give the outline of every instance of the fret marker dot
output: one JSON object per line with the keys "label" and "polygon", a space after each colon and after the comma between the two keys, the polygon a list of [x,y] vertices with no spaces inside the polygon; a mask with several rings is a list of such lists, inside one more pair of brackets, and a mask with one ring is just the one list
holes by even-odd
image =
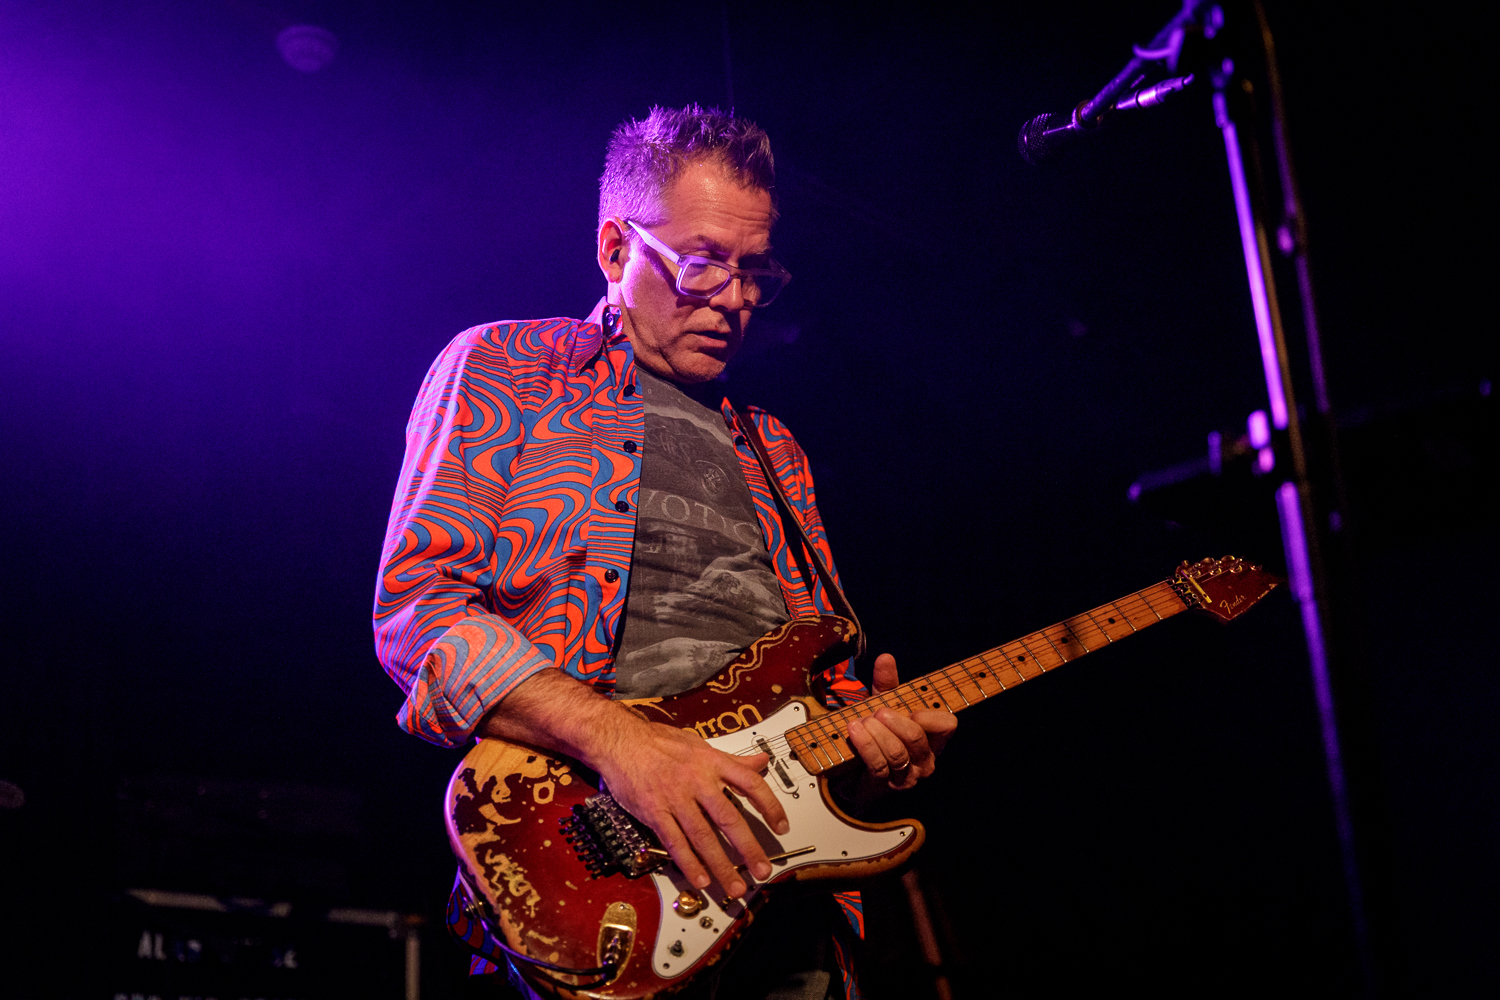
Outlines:
{"label": "fret marker dot", "polygon": [[1107,619],[1107,622],[1111,624],[1115,623],[1115,619],[1111,617]]}

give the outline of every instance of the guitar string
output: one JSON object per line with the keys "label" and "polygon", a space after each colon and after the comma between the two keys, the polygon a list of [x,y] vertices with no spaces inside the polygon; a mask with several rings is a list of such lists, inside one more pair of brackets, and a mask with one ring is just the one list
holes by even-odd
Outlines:
{"label": "guitar string", "polygon": [[[1115,640],[1094,616],[1094,612],[1114,608],[1130,631],[1122,636],[1140,631],[1131,617],[1149,612],[1156,621],[1146,620],[1147,625],[1166,620],[1152,604],[1152,597],[1166,597],[1165,593],[1150,593],[1171,587],[1173,580],[1164,581],[997,647],[910,681],[858,703],[798,725],[763,742],[779,756],[790,753],[791,745],[788,733],[804,728],[823,739],[806,743],[809,749],[817,749],[822,741],[832,739],[833,750],[823,749],[819,755],[829,758],[829,767],[851,760],[836,741],[848,741],[847,727],[838,725],[841,720],[855,721],[870,716],[857,714],[860,708],[878,700],[884,702],[880,707],[888,707],[893,700],[910,710],[905,696],[922,688],[917,682],[925,679],[945,705],[950,700],[943,696],[941,685],[945,683],[965,702],[964,708],[971,704],[957,678],[959,672],[966,673],[983,701],[1008,689],[997,673],[991,676],[1000,690],[988,693],[968,669],[972,665],[994,666],[987,659],[998,654],[1012,670],[1022,683],[1072,661],[1058,650],[1049,633],[1061,628],[1060,640],[1065,644],[1072,638],[1087,653],[1095,649],[1085,645],[1079,635],[1079,625],[1083,619],[1111,645]],[[1046,641],[1058,661],[1049,666],[1036,656],[1026,641],[1038,636]],[[1031,657],[1039,672],[1028,677],[1020,668],[1019,662],[1006,651],[1018,645]],[[736,751],[735,756],[750,756],[762,751],[756,748]],[[1172,614],[1182,611],[1186,607],[1172,607]],[[835,752],[841,760],[831,761]]]}
{"label": "guitar string", "polygon": [[[997,653],[1007,661],[1006,666],[1012,670],[1024,681],[1040,676],[1040,672],[1027,677],[1005,651],[1006,647],[1021,646],[1040,669],[1042,674],[1072,661],[1062,655],[1045,633],[1054,629],[1063,628],[1066,636],[1069,623],[1079,618],[1087,617],[1095,629],[1111,644],[1114,640],[1107,631],[1094,620],[1092,612],[1105,608],[1112,607],[1119,612],[1125,624],[1131,628],[1131,635],[1139,629],[1130,619],[1133,613],[1148,611],[1159,621],[1163,620],[1158,612],[1151,605],[1147,592],[1163,585],[1171,585],[1169,580],[1161,583],[1145,588],[1117,601],[1086,611],[1072,619],[1050,625],[1033,633],[938,670],[881,693],[854,705],[835,710],[828,715],[798,725],[778,736],[766,738],[763,743],[775,751],[774,756],[779,757],[791,751],[790,737],[786,734],[808,726],[815,727],[814,731],[827,730],[831,724],[835,729],[831,735],[834,740],[848,740],[846,727],[837,726],[841,717],[853,721],[870,716],[853,714],[859,707],[877,699],[884,699],[893,696],[905,706],[905,699],[899,692],[906,688],[908,692],[916,689],[919,681],[927,681],[935,690],[942,682],[947,682],[965,703],[965,707],[971,704],[962,691],[957,680],[950,676],[950,672],[961,671],[968,673],[968,665]],[[1047,640],[1049,646],[1059,661],[1051,666],[1044,666],[1024,641],[1038,635]],[[763,752],[758,748],[737,751],[732,755],[749,757]],[[997,692],[986,692],[981,684],[975,680],[974,685],[986,700]],[[992,674],[991,679],[995,680],[1001,691],[1009,689]],[[840,757],[844,757],[842,749],[836,749],[833,753],[838,753]],[[821,740],[809,745],[816,747]],[[1093,650],[1085,647],[1086,652]],[[829,738],[825,731],[824,738]],[[845,760],[853,759],[845,756]],[[948,699],[941,698],[946,703]]]}

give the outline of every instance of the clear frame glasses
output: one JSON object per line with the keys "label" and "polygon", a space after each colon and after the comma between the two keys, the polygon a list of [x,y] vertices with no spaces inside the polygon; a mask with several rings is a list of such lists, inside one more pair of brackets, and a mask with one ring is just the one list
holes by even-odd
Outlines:
{"label": "clear frame glasses", "polygon": [[790,273],[776,261],[768,260],[769,267],[753,268],[738,268],[698,254],[679,254],[651,234],[641,225],[627,219],[623,222],[640,236],[643,241],[677,269],[676,290],[686,297],[707,299],[716,295],[737,277],[741,283],[741,293],[745,302],[753,308],[769,305],[792,278]]}

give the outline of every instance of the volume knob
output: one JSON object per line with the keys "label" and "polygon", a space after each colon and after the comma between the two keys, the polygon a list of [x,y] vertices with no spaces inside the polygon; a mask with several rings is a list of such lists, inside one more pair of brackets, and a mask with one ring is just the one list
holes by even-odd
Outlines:
{"label": "volume knob", "polygon": [[694,916],[704,908],[705,904],[702,898],[696,894],[688,891],[681,891],[672,905],[676,912],[685,917]]}

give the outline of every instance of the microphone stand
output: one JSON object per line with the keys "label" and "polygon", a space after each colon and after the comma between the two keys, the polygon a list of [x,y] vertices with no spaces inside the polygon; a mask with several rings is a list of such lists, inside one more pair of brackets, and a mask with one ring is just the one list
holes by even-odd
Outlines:
{"label": "microphone stand", "polygon": [[[1345,588],[1330,586],[1328,531],[1347,541],[1347,507],[1334,420],[1326,383],[1307,248],[1307,227],[1293,171],[1274,44],[1261,0],[1236,5],[1254,18],[1254,32],[1247,23],[1232,26],[1246,43],[1254,34],[1259,45],[1241,45],[1246,64],[1258,61],[1270,96],[1270,129],[1282,203],[1276,243],[1294,268],[1301,306],[1306,361],[1316,412],[1307,415],[1299,408],[1268,236],[1266,178],[1256,140],[1255,80],[1217,45],[1206,47],[1218,63],[1204,75],[1212,79],[1214,116],[1223,136],[1271,414],[1252,414],[1250,437],[1258,474],[1270,473],[1280,464],[1289,466],[1287,477],[1274,492],[1292,591],[1300,609],[1358,965],[1365,996],[1375,996],[1377,987],[1363,866],[1379,836],[1374,800],[1374,753],[1362,681],[1351,666],[1345,630],[1335,628],[1333,594],[1346,606]],[[1097,95],[1075,107],[1069,127],[1077,132],[1094,129],[1126,93],[1140,86],[1156,63],[1179,73],[1185,38],[1208,40],[1221,35],[1225,13],[1207,0],[1184,0],[1182,9]],[[1213,434],[1207,468],[1217,474],[1223,461]],[[1186,466],[1165,472],[1163,482],[1184,479]],[[1312,424],[1314,451],[1310,453],[1306,423]],[[1140,482],[1131,488],[1132,500],[1143,491]]]}
{"label": "microphone stand", "polygon": [[1166,59],[1174,70],[1184,34],[1188,29],[1197,25],[1210,6],[1208,0],[1184,0],[1182,10],[1158,32],[1146,47],[1135,47],[1133,58],[1101,91],[1075,108],[1072,117],[1074,127],[1085,130],[1096,126],[1105,113],[1113,109],[1116,101],[1143,81],[1152,65]]}
{"label": "microphone stand", "polygon": [[[1252,0],[1262,67],[1270,98],[1270,126],[1281,196],[1281,220],[1275,231],[1278,247],[1294,266],[1301,306],[1307,367],[1316,408],[1314,454],[1310,455],[1305,411],[1299,408],[1268,238],[1266,176],[1254,136],[1256,123],[1255,81],[1227,58],[1213,75],[1215,119],[1223,137],[1268,396],[1273,453],[1280,450],[1289,458],[1290,476],[1274,491],[1291,591],[1300,608],[1359,970],[1365,995],[1375,996],[1377,985],[1362,862],[1375,838],[1373,804],[1360,798],[1373,796],[1369,739],[1362,713],[1353,711],[1355,687],[1345,638],[1337,627],[1329,567],[1328,532],[1344,533],[1347,506],[1335,424],[1326,382],[1307,248],[1307,226],[1293,170],[1274,43],[1261,0]],[[1351,729],[1359,730],[1355,755],[1345,753]]]}

